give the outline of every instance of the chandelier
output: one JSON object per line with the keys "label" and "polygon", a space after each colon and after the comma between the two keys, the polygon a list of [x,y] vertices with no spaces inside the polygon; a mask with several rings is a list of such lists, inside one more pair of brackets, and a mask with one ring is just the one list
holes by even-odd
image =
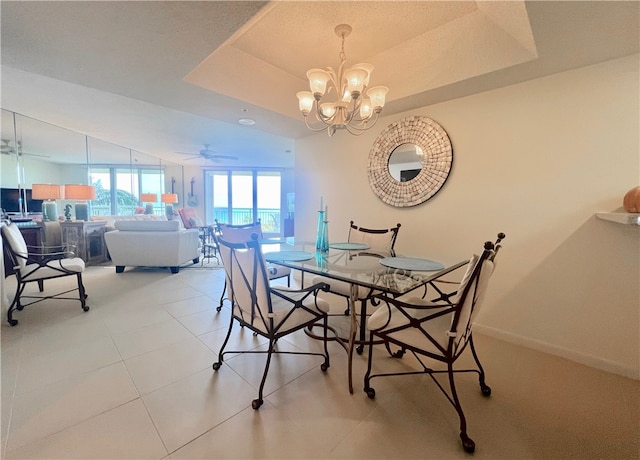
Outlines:
{"label": "chandelier", "polygon": [[[342,40],[342,46],[339,54],[340,62],[337,72],[329,66],[327,70],[317,69],[311,69],[306,73],[311,91],[302,91],[297,93],[299,108],[304,118],[306,126],[313,131],[320,131],[326,128],[329,136],[333,135],[337,129],[346,129],[350,134],[358,135],[375,124],[385,102],[385,97],[388,91],[388,87],[380,86],[367,89],[371,74],[374,68],[371,64],[361,63],[345,70],[346,56],[344,49],[345,38],[352,32],[351,25],[341,24],[335,27],[335,32]],[[323,124],[319,127],[312,127],[307,118],[311,111],[315,115],[315,119]],[[334,102],[323,102],[323,95],[333,93]],[[328,82],[332,83],[327,90]]]}

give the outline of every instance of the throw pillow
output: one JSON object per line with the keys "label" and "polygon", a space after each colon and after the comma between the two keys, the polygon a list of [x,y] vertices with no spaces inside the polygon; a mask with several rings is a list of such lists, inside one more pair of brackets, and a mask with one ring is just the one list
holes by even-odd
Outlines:
{"label": "throw pillow", "polygon": [[203,225],[201,218],[197,217],[193,217],[189,218],[189,220],[191,227],[202,227]]}

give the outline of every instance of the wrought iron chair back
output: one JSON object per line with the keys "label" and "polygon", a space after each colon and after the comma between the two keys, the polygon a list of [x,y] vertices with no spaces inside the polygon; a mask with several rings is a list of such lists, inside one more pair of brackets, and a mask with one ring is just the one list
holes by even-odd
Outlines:
{"label": "wrought iron chair back", "polygon": [[367,244],[374,249],[380,249],[389,252],[393,251],[401,223],[398,223],[395,227],[382,229],[371,229],[355,225],[353,220],[351,221],[349,230],[348,241],[355,243],[363,243]]}
{"label": "wrought iron chair back", "polygon": [[[213,236],[217,239],[222,237],[226,242],[238,243],[244,243],[251,240],[253,234],[257,235],[258,240],[264,239],[260,220],[257,221],[249,224],[235,225],[220,223],[215,219],[216,231]],[[267,263],[269,280],[273,280],[283,278],[287,278],[287,286],[291,286],[290,281],[291,270],[285,267],[280,267],[268,264]],[[230,299],[232,296],[226,296],[229,282],[226,280],[220,299],[219,305],[216,311],[221,311],[225,299]]]}
{"label": "wrought iron chair back", "polygon": [[[372,373],[373,346],[370,345],[367,371],[364,381],[364,390],[370,398],[375,398],[375,390],[369,385],[373,378],[389,376],[420,374],[428,374],[454,407],[460,418],[460,436],[464,450],[473,453],[476,444],[468,436],[466,430],[466,420],[457,393],[453,376],[460,372],[476,372],[479,376],[479,382],[482,394],[489,397],[491,389],[485,382],[485,374],[476,352],[473,342],[472,330],[473,322],[482,305],[489,281],[494,271],[496,254],[501,247],[500,243],[506,236],[500,233],[495,243],[487,241],[480,256],[473,256],[456,292],[445,302],[403,297],[397,299],[383,295],[377,296],[381,301],[381,305],[368,321],[371,344],[377,338],[383,341],[387,347],[391,344],[401,348],[395,356],[400,357],[407,351],[411,352],[422,365],[422,370],[388,373]],[[472,369],[454,369],[453,365],[461,354],[466,350],[468,344],[478,368]],[[434,370],[420,358],[425,357],[445,363],[448,370]],[[433,375],[447,373],[450,389],[448,393]]]}

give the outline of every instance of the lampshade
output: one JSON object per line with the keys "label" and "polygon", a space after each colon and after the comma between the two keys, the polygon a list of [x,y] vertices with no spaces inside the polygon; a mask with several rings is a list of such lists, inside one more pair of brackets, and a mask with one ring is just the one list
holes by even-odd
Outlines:
{"label": "lampshade", "polygon": [[140,196],[140,201],[143,202],[150,202],[154,203],[158,201],[158,195],[153,193],[142,193]]}
{"label": "lampshade", "polygon": [[32,184],[32,199],[54,200],[64,198],[63,189],[60,185],[50,184]]}
{"label": "lampshade", "polygon": [[161,202],[164,203],[177,203],[178,201],[178,195],[173,193],[168,193],[166,194],[162,194],[161,197]]}
{"label": "lampshade", "polygon": [[95,187],[90,185],[72,184],[66,184],[64,193],[65,199],[72,200],[92,200],[96,199],[96,192]]}

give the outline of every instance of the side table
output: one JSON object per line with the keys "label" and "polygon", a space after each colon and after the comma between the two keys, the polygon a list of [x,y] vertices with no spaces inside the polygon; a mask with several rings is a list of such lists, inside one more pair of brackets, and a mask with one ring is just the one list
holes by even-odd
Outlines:
{"label": "side table", "polygon": [[70,250],[75,252],[76,256],[82,258],[87,265],[98,264],[107,261],[104,237],[106,221],[65,221],[60,223],[62,244],[65,250]]}

